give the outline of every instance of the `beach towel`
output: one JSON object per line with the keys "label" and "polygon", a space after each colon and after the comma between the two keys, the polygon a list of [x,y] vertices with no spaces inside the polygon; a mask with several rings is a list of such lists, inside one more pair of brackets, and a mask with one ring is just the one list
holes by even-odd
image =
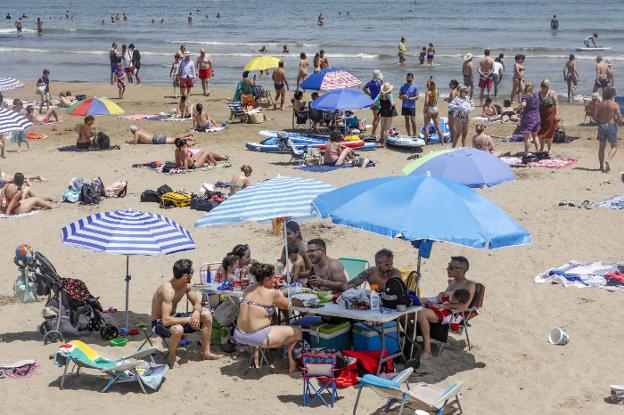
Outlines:
{"label": "beach towel", "polygon": [[367,166],[354,166],[350,163],[346,163],[341,165],[313,165],[297,166],[294,168],[309,172],[324,173],[324,172],[333,171],[338,169],[356,167],[375,167],[375,163],[369,160]]}
{"label": "beach towel", "polygon": [[209,129],[195,130],[193,131],[200,132],[217,132],[226,129],[226,124],[224,123],[217,127],[211,128]]}
{"label": "beach towel", "polygon": [[535,278],[535,282],[540,283],[547,283],[558,284],[567,287],[572,286],[580,288],[593,287],[605,288],[611,290],[624,291],[624,285],[617,284],[617,278],[614,283],[607,280],[607,274],[612,275],[618,271],[617,263],[598,261],[587,263],[579,263],[575,261],[571,261],[559,267],[551,269],[539,274]]}
{"label": "beach towel", "polygon": [[113,145],[108,148],[103,150],[101,149],[80,149],[78,148],[74,145],[67,145],[69,146],[60,147],[59,146],[58,151],[63,152],[81,152],[100,151],[119,150],[121,149],[119,145]]}
{"label": "beach towel", "polygon": [[21,214],[14,214],[10,215],[0,214],[0,219],[14,219],[32,215],[36,214],[40,212],[40,210],[33,210],[33,211]]}
{"label": "beach towel", "polygon": [[165,173],[162,168],[167,163],[171,163],[175,164],[175,162],[168,162],[152,161],[154,162],[132,164],[132,167],[137,168],[144,169],[167,175],[192,173],[199,171],[208,171],[213,170],[217,168],[229,168],[232,164],[228,161],[224,161],[218,162],[216,166],[211,165],[207,164],[201,167],[196,167],[193,169],[173,169]]}
{"label": "beach towel", "polygon": [[118,116],[117,119],[136,121],[144,120],[153,121],[172,121],[176,122],[183,121],[191,121],[193,118],[182,118],[159,114],[136,114],[132,115]]}
{"label": "beach towel", "polygon": [[531,167],[554,168],[568,168],[572,166],[577,162],[573,159],[560,159],[556,158],[550,159],[543,159],[536,162],[532,162],[527,164],[524,164],[521,157],[500,157],[500,159],[512,167]]}
{"label": "beach towel", "polygon": [[593,204],[594,207],[600,207],[614,209],[624,209],[624,196],[622,195],[617,195],[610,198],[602,200]]}
{"label": "beach towel", "polygon": [[49,136],[48,135],[31,132],[27,132],[29,133],[26,133],[26,139],[33,140],[45,139]]}
{"label": "beach towel", "polygon": [[10,364],[6,364],[0,363],[0,379],[12,378],[15,379],[19,378],[30,377],[34,372],[38,366],[35,360],[29,359],[27,360],[23,360]]}

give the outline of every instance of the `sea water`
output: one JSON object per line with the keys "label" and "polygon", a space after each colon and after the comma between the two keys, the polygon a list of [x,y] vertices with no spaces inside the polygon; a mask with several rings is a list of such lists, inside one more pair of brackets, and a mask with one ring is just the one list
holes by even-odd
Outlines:
{"label": "sea water", "polygon": [[[113,40],[120,45],[133,43],[142,54],[142,79],[147,83],[169,83],[169,67],[180,44],[185,43],[194,56],[203,47],[212,57],[216,73],[211,85],[233,87],[240,77],[244,64],[259,54],[257,50],[266,45],[270,54],[283,58],[291,86],[295,84],[299,52],[306,52],[311,65],[315,51],[324,48],[331,66],[344,68],[366,82],[374,69],[382,70],[386,80],[396,85],[403,84],[406,72],[413,72],[419,88],[432,76],[443,90],[452,78],[462,81],[461,68],[463,56],[470,51],[475,55],[475,64],[486,47],[492,49],[492,57],[504,52],[507,72],[501,85],[504,96],[509,94],[514,53],[526,54],[526,79],[537,82],[547,77],[559,93],[565,93],[562,69],[570,53],[576,54],[582,82],[577,92],[587,94],[593,85],[595,56],[600,53],[610,60],[618,78],[624,58],[624,2],[620,0],[602,0],[598,4],[583,0],[542,1],[529,0],[520,2],[475,0],[434,1],[342,0],[338,1],[252,0],[166,2],[142,0],[126,3],[115,3],[91,0],[23,0],[19,2],[0,1],[0,76],[15,76],[22,80],[35,80],[44,68],[50,69],[52,79],[100,82],[108,82],[110,74],[108,52]],[[575,52],[585,37],[592,32],[599,32],[599,43],[610,46],[611,50],[603,52]],[[419,48],[433,42],[437,51],[435,66],[418,65]],[[406,64],[398,65],[397,46],[401,35],[405,37],[408,50]],[[23,35],[17,36],[13,20],[25,13]],[[110,14],[126,12],[128,20],[111,24]],[[559,16],[560,28],[556,31],[550,30],[550,19],[554,13]],[[37,35],[35,25],[36,17],[41,17],[44,24],[43,35]],[[320,12],[326,16],[324,27],[315,23]],[[270,87],[271,80],[266,75],[261,82]],[[189,12],[193,14],[193,24],[186,23]],[[289,54],[281,54],[284,43],[289,49]],[[73,17],[69,19],[63,17],[67,8]],[[9,11],[13,19],[3,19]]]}

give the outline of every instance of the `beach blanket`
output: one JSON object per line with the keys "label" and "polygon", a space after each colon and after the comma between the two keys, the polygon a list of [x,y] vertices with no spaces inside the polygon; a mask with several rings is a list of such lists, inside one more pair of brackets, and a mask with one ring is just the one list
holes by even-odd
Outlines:
{"label": "beach blanket", "polygon": [[346,163],[341,165],[311,165],[297,166],[294,168],[309,172],[323,173],[326,172],[344,168],[361,167],[375,167],[375,163],[369,160],[367,166],[354,166],[350,163]]}
{"label": "beach blanket", "polygon": [[118,119],[136,121],[142,120],[155,121],[172,121],[176,122],[181,121],[189,121],[193,118],[181,118],[158,114],[135,114],[133,115],[119,116]]}
{"label": "beach blanket", "polygon": [[172,162],[168,162],[152,161],[154,162],[132,164],[132,168],[137,168],[144,169],[156,172],[160,174],[167,174],[167,175],[191,173],[199,171],[209,171],[213,170],[217,168],[228,168],[232,166],[231,162],[227,161],[218,162],[216,166],[211,165],[207,164],[201,167],[196,167],[192,169],[173,169],[167,172],[166,173],[162,171],[165,163],[176,163]]}
{"label": "beach blanket", "polygon": [[0,214],[0,219],[14,219],[32,215],[36,214],[40,212],[40,210],[33,210],[33,211],[21,214],[14,215],[16,214],[10,215]]}
{"label": "beach blanket", "polygon": [[524,164],[521,157],[500,157],[500,159],[512,167],[531,167],[554,168],[567,168],[573,166],[577,161],[573,159],[560,159],[556,158],[550,159],[545,159],[535,162]]}
{"label": "beach blanket", "polygon": [[6,364],[0,363],[0,379],[12,378],[14,379],[19,378],[30,377],[34,372],[38,366],[35,360],[29,359],[27,360],[23,360],[10,364]]}
{"label": "beach blanket", "polygon": [[225,129],[226,129],[226,124],[224,123],[220,125],[220,126],[204,130],[195,130],[193,131],[200,132],[208,132],[208,133],[221,131]]}
{"label": "beach blanket", "polygon": [[[492,138],[502,142],[521,142],[525,139],[522,134],[514,134],[509,136],[491,135]],[[581,138],[577,136],[569,136],[567,134],[563,142],[559,142],[553,141],[554,144],[565,144],[570,143],[575,140]]]}
{"label": "beach blanket", "polygon": [[609,262],[597,261],[589,263],[580,263],[575,261],[571,261],[559,267],[551,269],[539,274],[535,278],[535,282],[540,283],[547,283],[558,284],[567,287],[572,286],[580,288],[593,287],[605,288],[611,290],[624,291],[624,284],[621,284],[619,278],[613,278],[613,275],[623,275],[618,273],[618,264]]}
{"label": "beach blanket", "polygon": [[505,121],[505,122],[500,119],[490,119],[486,117],[480,116],[475,117],[471,118],[471,121],[477,123],[493,125],[504,125],[517,126],[517,123],[512,121]]}
{"label": "beach blanket", "polygon": [[616,196],[596,202],[592,205],[595,207],[600,207],[614,209],[624,209],[624,195],[616,195]]}
{"label": "beach blanket", "polygon": [[80,149],[78,148],[74,145],[67,145],[69,146],[60,147],[59,146],[58,151],[63,152],[81,152],[100,151],[119,150],[121,149],[119,145],[114,145],[105,150],[93,149]]}
{"label": "beach blanket", "polygon": [[41,134],[33,132],[30,132],[26,133],[26,138],[30,140],[36,140],[48,138],[48,135],[44,134]]}

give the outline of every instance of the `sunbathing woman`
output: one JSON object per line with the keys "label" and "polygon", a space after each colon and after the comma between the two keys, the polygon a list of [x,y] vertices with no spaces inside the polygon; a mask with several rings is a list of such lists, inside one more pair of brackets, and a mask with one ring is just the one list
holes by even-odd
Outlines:
{"label": "sunbathing woman", "polygon": [[34,106],[28,105],[26,108],[26,118],[34,124],[42,125],[50,123],[51,118],[54,118],[54,122],[58,122],[62,121],[62,117],[61,113],[54,108],[50,109],[44,114],[40,115],[35,113]]}
{"label": "sunbathing woman", "polygon": [[197,131],[204,132],[219,127],[219,124],[205,112],[203,112],[203,105],[200,103],[198,103],[195,108],[195,112],[193,114],[193,129]]}
{"label": "sunbathing woman", "polygon": [[352,149],[348,148],[339,142],[343,140],[339,132],[333,131],[330,136],[330,138],[325,147],[324,160],[323,160],[325,165],[336,166],[342,165],[346,161],[350,161],[355,158],[355,154]]}
{"label": "sunbathing woman", "polygon": [[249,271],[256,278],[256,283],[245,290],[240,305],[240,310],[237,325],[234,331],[234,338],[238,343],[254,347],[254,359],[257,367],[259,367],[259,348],[270,349],[288,345],[289,373],[293,373],[298,367],[293,357],[293,350],[297,341],[301,340],[302,336],[301,328],[296,326],[271,326],[271,320],[277,309],[288,309],[288,301],[279,290],[275,289],[274,282],[274,266],[266,264],[253,263]]}
{"label": "sunbathing woman", "polygon": [[504,122],[510,121],[514,122],[518,122],[520,120],[515,110],[512,106],[511,100],[507,99],[505,99],[503,103],[503,107],[501,111],[501,115],[500,119]]}
{"label": "sunbathing woman", "polygon": [[251,186],[251,182],[250,177],[253,170],[250,165],[244,165],[241,167],[241,171],[234,176],[231,181],[229,194],[230,196],[234,194],[239,191]]}
{"label": "sunbathing woman", "polygon": [[193,135],[189,133],[180,133],[174,137],[170,137],[165,134],[159,133],[150,134],[144,130],[139,128],[135,125],[130,125],[130,131],[133,138],[127,141],[128,144],[175,144],[175,140],[182,138],[186,139],[188,145],[192,146],[196,144],[196,141]]}
{"label": "sunbathing woman", "polygon": [[482,124],[477,124],[475,127],[476,135],[472,139],[473,147],[479,150],[488,152],[493,155],[497,157],[506,156],[510,155],[510,152],[504,153],[500,152],[496,152],[493,141],[491,137],[485,133],[486,126]]}
{"label": "sunbathing woman", "polygon": [[25,180],[23,173],[16,173],[13,178],[13,183],[6,184],[0,191],[0,212],[6,215],[18,214],[22,214],[30,212],[34,209],[51,209],[53,206],[48,202],[39,197],[33,195],[29,187],[23,188]]}
{"label": "sunbathing woman", "polygon": [[67,92],[63,92],[59,93],[59,107],[63,108],[67,108],[77,102],[77,101],[70,91],[65,91]]}
{"label": "sunbathing woman", "polygon": [[489,120],[494,120],[499,118],[496,107],[495,107],[491,98],[487,97],[484,104],[482,108],[482,117],[486,118]]}
{"label": "sunbathing woman", "polygon": [[228,160],[228,156],[222,156],[205,149],[191,149],[186,139],[182,138],[175,139],[176,148],[175,153],[176,168],[183,169],[190,169],[199,168],[208,163],[214,166],[220,161]]}

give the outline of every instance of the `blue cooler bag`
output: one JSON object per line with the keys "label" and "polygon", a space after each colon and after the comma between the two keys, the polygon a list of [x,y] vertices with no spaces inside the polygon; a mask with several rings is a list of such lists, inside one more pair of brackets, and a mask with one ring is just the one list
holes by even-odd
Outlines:
{"label": "blue cooler bag", "polygon": [[[381,340],[380,333],[374,329],[370,324],[363,322],[359,322],[353,325],[353,336],[354,350],[359,351],[381,351]],[[385,339],[385,346],[389,355],[396,353],[400,350],[397,335],[396,321],[383,323],[383,328]],[[375,327],[376,329],[380,329],[381,325]]]}

